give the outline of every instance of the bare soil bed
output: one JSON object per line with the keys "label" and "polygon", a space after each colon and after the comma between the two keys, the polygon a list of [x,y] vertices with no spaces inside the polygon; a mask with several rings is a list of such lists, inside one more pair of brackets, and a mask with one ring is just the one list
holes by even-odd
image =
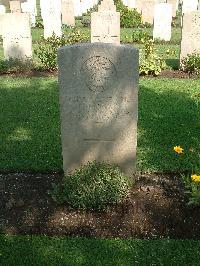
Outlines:
{"label": "bare soil bed", "polygon": [[0,173],[0,232],[11,234],[42,234],[52,236],[67,236],[120,237],[161,238],[165,237],[187,239],[200,239],[200,207],[188,207],[181,179],[176,174],[138,174],[135,177],[136,182],[128,199],[121,205],[110,207],[107,212],[93,212],[77,210],[73,210],[68,206],[60,206],[52,200],[48,192],[51,188],[53,183],[57,183],[61,181],[63,174],[59,173],[42,174],[38,173]]}
{"label": "bare soil bed", "polygon": [[[141,77],[163,78],[171,78],[188,79],[199,79],[200,77],[198,76],[187,73],[180,70],[164,70],[157,76],[150,75],[144,76]],[[56,76],[58,75],[58,71],[57,70],[51,71],[43,71],[31,70],[26,72],[8,73],[0,73],[0,76],[4,76],[21,77],[47,77]]]}

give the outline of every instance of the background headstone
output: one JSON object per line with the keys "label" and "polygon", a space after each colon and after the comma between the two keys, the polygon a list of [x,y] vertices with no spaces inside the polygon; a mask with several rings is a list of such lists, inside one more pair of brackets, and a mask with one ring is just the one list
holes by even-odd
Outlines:
{"label": "background headstone", "polygon": [[36,19],[36,12],[37,14],[36,10],[35,1],[31,0],[27,0],[27,2],[21,3],[21,8],[23,13],[25,13],[29,14],[31,22],[31,26],[34,27],[35,27]]}
{"label": "background headstone", "polygon": [[82,44],[70,46],[66,46],[59,49],[58,55],[60,93],[61,126],[63,165],[65,174],[73,171],[89,161],[103,161],[113,164],[117,164],[127,175],[132,176],[135,170],[136,157],[137,135],[138,99],[139,55],[138,50],[131,46],[94,43],[96,44]]}
{"label": "background headstone", "polygon": [[113,0],[103,0],[98,7],[98,12],[107,11],[111,11],[116,12],[116,7]]}
{"label": "background headstone", "polygon": [[136,0],[128,0],[128,6],[131,10],[132,9],[136,8]]}
{"label": "background headstone", "polygon": [[182,35],[181,46],[180,61],[189,54],[195,53],[200,53],[200,11],[195,11],[193,12],[192,12],[184,14],[183,18]]}
{"label": "background headstone", "polygon": [[167,0],[167,3],[172,5],[172,16],[175,17],[176,17],[177,5],[177,0]]}
{"label": "background headstone", "polygon": [[102,12],[93,12],[91,15],[91,42],[94,43],[94,42],[111,43],[120,44],[120,12],[104,11]]}
{"label": "background headstone", "polygon": [[3,15],[3,19],[2,24],[3,25],[2,30],[3,41],[4,55],[6,59],[10,58],[23,60],[30,59],[32,56],[32,42],[30,24],[30,19],[28,14],[10,13],[8,14]]}
{"label": "background headstone", "polygon": [[154,11],[155,1],[153,0],[149,0],[147,1],[142,1],[142,8],[141,6],[142,14],[142,20],[144,24],[145,22],[148,23],[153,24],[153,17]]}
{"label": "background headstone", "polygon": [[171,37],[171,32],[172,14],[172,4],[162,3],[160,4],[156,4],[154,8],[154,20],[153,35],[153,39],[159,39],[167,41],[170,41]]}
{"label": "background headstone", "polygon": [[52,36],[54,32],[55,35],[60,37],[62,35],[62,31],[61,29],[62,25],[61,20],[61,0],[50,0],[48,1],[44,0],[47,2],[43,2],[42,5],[43,10],[42,12],[44,28],[44,38],[47,38]]}
{"label": "background headstone", "polygon": [[4,5],[0,5],[0,15],[5,14],[6,13],[6,9]]}
{"label": "background headstone", "polygon": [[188,13],[194,11],[196,11],[198,7],[198,0],[183,0],[182,5],[182,14]]}
{"label": "background headstone", "polygon": [[0,37],[2,34],[2,24],[3,16],[6,12],[6,9],[4,5],[0,5]]}
{"label": "background headstone", "polygon": [[74,4],[73,0],[64,0],[66,1],[62,1],[62,24],[64,24],[68,26],[75,26],[75,22],[74,9]]}
{"label": "background headstone", "polygon": [[19,1],[10,1],[10,9],[11,13],[21,13],[21,2]]}

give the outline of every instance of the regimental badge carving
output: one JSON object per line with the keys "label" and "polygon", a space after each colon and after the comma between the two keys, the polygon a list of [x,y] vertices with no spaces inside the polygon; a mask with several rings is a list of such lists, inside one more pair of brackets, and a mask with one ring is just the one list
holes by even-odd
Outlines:
{"label": "regimental badge carving", "polygon": [[108,88],[112,86],[113,88],[113,83],[116,82],[117,78],[117,74],[115,66],[108,58],[101,56],[95,56],[88,58],[82,65],[81,70],[84,76],[85,81],[89,89],[95,92],[103,91]]}

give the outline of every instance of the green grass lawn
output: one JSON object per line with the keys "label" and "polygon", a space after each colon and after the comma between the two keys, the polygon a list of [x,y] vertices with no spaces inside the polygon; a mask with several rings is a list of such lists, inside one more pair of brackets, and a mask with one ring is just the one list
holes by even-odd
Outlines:
{"label": "green grass lawn", "polygon": [[178,240],[137,240],[129,239],[125,240],[119,239],[104,239],[70,238],[53,238],[32,236],[21,237],[23,236],[1,236],[0,237],[0,265],[13,266],[40,265],[42,266],[65,265],[69,266],[74,265],[117,265],[122,266],[145,265],[177,265],[199,265],[200,253],[200,241]]}
{"label": "green grass lawn", "polygon": [[[62,164],[60,134],[59,107],[58,98],[58,86],[56,78],[23,78],[1,77],[0,90],[0,104],[1,108],[0,117],[0,169],[27,170],[45,171],[62,170]],[[139,103],[138,139],[137,158],[137,170],[148,171],[174,171],[187,168],[187,164],[182,160],[175,160],[172,150],[173,146],[180,145],[186,148],[193,147],[200,151],[200,144],[199,140],[200,132],[200,107],[199,109],[200,98],[194,95],[200,92],[200,80],[157,79],[147,78],[140,78]]]}

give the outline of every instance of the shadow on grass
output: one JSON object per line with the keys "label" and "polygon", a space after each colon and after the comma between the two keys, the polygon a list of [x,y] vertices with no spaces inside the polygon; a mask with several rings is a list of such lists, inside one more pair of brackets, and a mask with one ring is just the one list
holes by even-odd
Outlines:
{"label": "shadow on grass", "polygon": [[183,264],[192,265],[198,265],[199,250],[200,244],[196,241],[156,240],[151,241],[143,240],[98,239],[76,238],[63,238],[31,237],[19,237],[1,236],[0,240],[1,254],[1,259],[2,265],[25,265],[91,265],[148,265],[152,263],[156,265],[168,265],[169,261],[174,265],[179,265]]}
{"label": "shadow on grass", "polygon": [[[1,78],[0,93],[0,104],[1,108],[0,119],[0,144],[1,148],[0,153],[0,169],[4,170],[9,169],[15,171],[57,171],[62,169],[62,163],[60,133],[59,104],[58,101],[58,84],[54,78],[34,78],[28,79],[18,78]],[[200,147],[199,139],[200,133],[200,110],[198,106],[199,99],[194,95],[200,91],[200,81],[181,80],[171,79],[146,79],[142,78],[140,82],[139,99],[138,143],[137,154],[137,161],[138,170],[163,171],[170,171],[188,168],[183,160],[177,160],[173,155],[172,148],[177,145],[181,145],[185,148],[193,147],[198,150]],[[105,133],[107,129],[103,128],[101,131]],[[121,104],[119,101],[119,109]]]}
{"label": "shadow on grass", "polygon": [[0,93],[0,104],[1,108],[0,119],[0,144],[1,148],[0,153],[0,169],[8,169],[16,171],[25,170],[31,171],[33,170],[43,172],[43,171],[62,170],[62,165],[60,135],[59,107],[58,100],[58,87],[55,79],[30,78],[32,79],[18,78],[5,78],[1,78]]}
{"label": "shadow on grass", "polygon": [[200,119],[199,98],[195,97],[195,93],[200,92],[200,81],[181,80],[171,79],[152,80],[148,79],[143,79],[141,82],[139,100],[138,146],[137,154],[138,166],[138,170],[165,171],[183,170],[188,168],[189,166],[184,156],[177,158],[173,153],[173,146],[180,145],[185,149],[192,147],[197,151],[197,157],[200,153],[200,144],[199,140],[200,132]]}

